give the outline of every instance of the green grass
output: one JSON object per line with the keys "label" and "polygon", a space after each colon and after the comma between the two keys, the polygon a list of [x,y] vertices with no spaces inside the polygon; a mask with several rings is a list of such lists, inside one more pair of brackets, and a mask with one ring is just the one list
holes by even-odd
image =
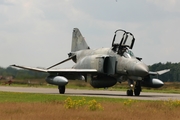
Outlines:
{"label": "green grass", "polygon": [[0,91],[0,102],[44,102],[59,101],[63,101],[69,97],[71,97],[71,98],[76,100],[80,99],[85,98],[88,100],[96,99],[97,101],[106,102],[106,101],[113,102],[120,102],[120,101],[122,102],[128,99],[113,98],[109,98],[93,97],[89,97],[73,96],[64,95],[56,94],[58,95],[46,94],[42,94],[28,93],[12,92],[4,92]]}
{"label": "green grass", "polygon": [[5,120],[9,119],[13,120],[20,119],[33,120],[31,119],[42,120],[49,120],[49,118],[54,120],[63,119],[69,120],[76,119],[82,120],[84,119],[88,120],[97,119],[110,120],[108,119],[115,120],[137,119],[140,120],[150,120],[154,119],[163,120],[167,120],[172,119],[172,115],[174,120],[179,120],[180,116],[179,112],[180,110],[180,101],[178,100],[159,101],[137,100],[130,99],[114,98],[85,97],[75,96],[64,95],[56,94],[58,95],[46,94],[23,93],[11,92],[0,92],[0,108],[1,120]]}

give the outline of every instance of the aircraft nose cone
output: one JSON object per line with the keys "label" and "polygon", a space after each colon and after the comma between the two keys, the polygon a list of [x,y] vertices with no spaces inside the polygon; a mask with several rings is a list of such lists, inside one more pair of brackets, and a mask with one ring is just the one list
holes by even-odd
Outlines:
{"label": "aircraft nose cone", "polygon": [[144,77],[148,75],[149,73],[149,71],[148,66],[143,63],[138,63],[140,64],[136,64],[134,70],[135,75],[142,77]]}

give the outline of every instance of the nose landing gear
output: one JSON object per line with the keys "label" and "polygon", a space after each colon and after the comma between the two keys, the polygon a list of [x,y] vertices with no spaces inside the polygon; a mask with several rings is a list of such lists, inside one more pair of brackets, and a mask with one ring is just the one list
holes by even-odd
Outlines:
{"label": "nose landing gear", "polygon": [[140,81],[136,81],[136,84],[134,90],[134,94],[135,96],[139,96],[142,89],[141,88],[141,82]]}
{"label": "nose landing gear", "polygon": [[134,84],[133,80],[128,80],[129,85],[130,89],[128,90],[127,91],[127,96],[133,96],[133,88],[134,90],[134,94],[135,96],[139,96],[142,89],[141,88],[141,82],[140,81],[136,81],[135,87]]}
{"label": "nose landing gear", "polygon": [[129,89],[128,91],[127,89],[127,96],[133,96],[133,90],[134,84],[133,80],[130,80],[129,78],[128,83],[130,88]]}

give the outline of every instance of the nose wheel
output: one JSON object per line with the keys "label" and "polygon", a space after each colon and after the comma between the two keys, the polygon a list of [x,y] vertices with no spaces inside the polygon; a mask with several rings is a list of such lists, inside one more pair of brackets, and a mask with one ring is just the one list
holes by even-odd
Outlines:
{"label": "nose wheel", "polygon": [[129,79],[128,82],[130,88],[131,89],[127,90],[127,96],[133,96],[133,91],[134,85],[134,81]]}
{"label": "nose wheel", "polygon": [[127,90],[127,96],[133,96],[133,90]]}
{"label": "nose wheel", "polygon": [[139,96],[141,91],[141,90],[137,88],[135,89],[134,90],[134,94],[135,96]]}
{"label": "nose wheel", "polygon": [[128,80],[128,81],[130,88],[131,89],[127,90],[127,96],[133,96],[133,88],[134,90],[134,94],[135,96],[139,96],[142,89],[141,88],[141,82],[140,81],[136,81],[135,87],[133,81],[132,80]]}
{"label": "nose wheel", "polygon": [[134,94],[135,96],[139,96],[142,89],[141,88],[141,82],[140,81],[136,81],[136,84],[134,90]]}

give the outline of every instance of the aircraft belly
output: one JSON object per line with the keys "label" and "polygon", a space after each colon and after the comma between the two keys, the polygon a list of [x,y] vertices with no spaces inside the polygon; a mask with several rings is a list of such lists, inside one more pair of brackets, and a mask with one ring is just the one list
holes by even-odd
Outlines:
{"label": "aircraft belly", "polygon": [[105,75],[98,75],[96,76],[92,76],[91,80],[90,81],[91,86],[93,86],[95,88],[101,88],[110,87],[116,84],[117,83],[117,79],[116,79],[113,77]]}

